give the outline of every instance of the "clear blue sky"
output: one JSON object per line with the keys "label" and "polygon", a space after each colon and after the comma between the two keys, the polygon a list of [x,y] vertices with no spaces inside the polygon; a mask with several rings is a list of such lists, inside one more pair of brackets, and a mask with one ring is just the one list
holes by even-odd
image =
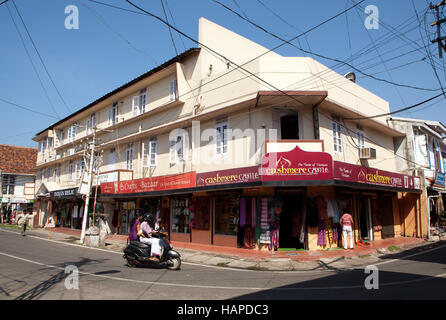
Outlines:
{"label": "clear blue sky", "polygon": [[[72,112],[83,107],[112,90],[175,56],[175,52],[166,26],[152,18],[110,8],[85,0],[14,0],[39,52],[61,95]],[[433,21],[433,13],[424,14],[428,8],[428,0],[366,0],[360,9],[354,9],[300,38],[295,44],[316,53],[345,61],[373,42],[379,45],[351,62],[355,67],[377,77],[412,86],[436,89],[446,84],[446,76],[443,61],[439,59],[437,46],[430,43],[435,30],[428,24]],[[36,53],[11,0],[0,6],[0,98],[43,113],[62,118],[70,114],[52,85]],[[219,0],[223,3],[283,38],[289,39],[331,17],[353,4],[351,0]],[[210,0],[166,0],[177,28],[194,38],[198,38],[198,18],[205,17],[268,48],[278,45],[280,41],[257,29]],[[57,119],[29,112],[0,101],[0,143],[35,147],[36,143],[32,139],[36,133],[46,128]],[[440,93],[399,87],[365,77],[356,71],[358,84],[389,101],[392,110],[414,104]],[[397,115],[446,122],[445,98],[441,98],[416,109],[420,111],[402,113]],[[377,5],[380,22],[378,30],[367,30],[364,26],[366,15],[363,8],[369,5]],[[50,105],[28,58],[8,11],[8,6],[24,39],[28,50],[56,111]],[[64,25],[67,15],[64,11],[67,5],[76,5],[79,10],[79,30],[67,30]],[[136,4],[162,17],[163,13],[160,0],[134,0]],[[290,56],[302,56],[306,54],[286,44],[278,50],[279,54]],[[186,39],[180,40],[179,35],[173,34],[179,52],[197,45]],[[105,2],[133,10],[124,0],[101,0]],[[432,55],[438,74],[438,81],[426,52],[425,43]],[[351,70],[348,66],[336,66],[335,70],[343,75]],[[313,57],[327,66],[335,66],[336,62]],[[418,26],[413,4],[418,12],[422,28]],[[95,11],[96,17],[86,6]],[[122,37],[128,40],[131,44],[126,43]],[[445,27],[441,34],[446,35]]]}

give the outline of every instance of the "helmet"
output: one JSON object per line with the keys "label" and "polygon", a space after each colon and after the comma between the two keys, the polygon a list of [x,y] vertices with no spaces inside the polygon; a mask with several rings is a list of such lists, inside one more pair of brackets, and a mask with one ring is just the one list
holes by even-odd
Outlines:
{"label": "helmet", "polygon": [[143,221],[145,221],[149,223],[149,224],[153,224],[154,220],[154,218],[152,214],[146,213],[148,214],[144,214],[143,217]]}

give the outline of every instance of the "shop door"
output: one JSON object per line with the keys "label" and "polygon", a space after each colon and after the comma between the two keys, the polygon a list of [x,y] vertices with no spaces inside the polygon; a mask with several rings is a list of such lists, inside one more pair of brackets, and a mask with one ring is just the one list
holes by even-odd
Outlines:
{"label": "shop door", "polygon": [[372,226],[370,208],[370,199],[365,197],[361,197],[360,200],[359,217],[358,215],[359,225],[359,237],[365,240],[372,240]]}
{"label": "shop door", "polygon": [[211,204],[210,197],[200,196],[195,198],[195,212],[193,221],[191,224],[191,242],[194,243],[208,244],[212,244],[211,219]]}

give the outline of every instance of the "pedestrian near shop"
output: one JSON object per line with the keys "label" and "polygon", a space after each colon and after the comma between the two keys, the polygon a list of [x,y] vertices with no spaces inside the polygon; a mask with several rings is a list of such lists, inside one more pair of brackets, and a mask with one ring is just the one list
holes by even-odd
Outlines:
{"label": "pedestrian near shop", "polygon": [[28,224],[28,220],[29,216],[28,212],[25,211],[23,217],[24,220],[23,225],[22,236],[25,236],[26,229]]}
{"label": "pedestrian near shop", "polygon": [[353,219],[351,215],[349,213],[347,209],[343,209],[343,214],[340,220],[340,223],[342,227],[343,241],[344,250],[345,249],[347,249],[347,236],[349,236],[350,249],[353,249],[353,233],[352,229],[353,223]]}
{"label": "pedestrian near shop", "polygon": [[105,215],[100,215],[99,224],[99,242],[100,246],[105,246],[105,241],[108,235],[111,234],[111,231],[107,221],[105,218]]}

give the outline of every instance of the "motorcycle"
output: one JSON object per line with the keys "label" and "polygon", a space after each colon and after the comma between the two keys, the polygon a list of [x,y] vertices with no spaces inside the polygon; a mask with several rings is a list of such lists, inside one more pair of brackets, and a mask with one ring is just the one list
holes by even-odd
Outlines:
{"label": "motorcycle", "polygon": [[172,245],[167,238],[167,232],[163,231],[158,231],[152,235],[160,240],[160,244],[162,252],[160,257],[155,259],[150,260],[151,254],[151,246],[147,244],[137,241],[131,241],[125,249],[123,257],[127,260],[127,264],[129,267],[144,266],[165,266],[171,270],[176,270],[180,269],[181,263],[181,257],[179,253],[173,249]]}

